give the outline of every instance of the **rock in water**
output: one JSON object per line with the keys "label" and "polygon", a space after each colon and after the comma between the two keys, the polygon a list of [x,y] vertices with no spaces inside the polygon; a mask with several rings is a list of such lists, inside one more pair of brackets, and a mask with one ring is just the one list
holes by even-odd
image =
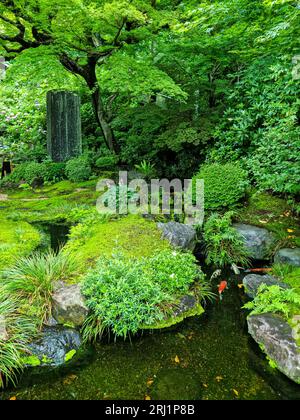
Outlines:
{"label": "rock in water", "polygon": [[256,342],[262,346],[263,350],[267,355],[271,359],[275,362],[279,371],[280,371],[296,383],[300,384],[300,349],[295,340],[292,327],[278,315],[267,313],[265,314],[249,316],[247,321],[249,332]]}
{"label": "rock in water", "polygon": [[270,275],[266,275],[248,274],[250,275],[246,275],[243,279],[243,286],[244,284],[246,294],[251,298],[254,299],[257,293],[258,289],[260,285],[264,284],[268,286],[272,286],[276,285],[288,290],[289,286],[288,285],[282,282],[281,282],[274,277]]}
{"label": "rock in water", "polygon": [[29,345],[29,348],[33,356],[37,357],[41,362],[41,366],[58,366],[64,364],[66,360],[66,355],[73,350],[78,350],[81,345],[81,338],[79,332],[73,329],[67,328],[49,327],[45,327],[40,338]]}
{"label": "rock in water", "polygon": [[192,226],[175,222],[170,222],[166,223],[157,223],[158,229],[162,230],[162,237],[170,242],[174,247],[178,247],[183,249],[188,250],[194,251],[196,244],[196,230]]}
{"label": "rock in water", "polygon": [[275,255],[274,259],[275,263],[280,263],[300,267],[300,248],[290,249],[292,248],[283,248],[285,249],[280,249]]}
{"label": "rock in water", "polygon": [[273,234],[266,229],[250,225],[242,224],[233,224],[235,228],[242,237],[244,241],[245,246],[248,251],[250,257],[256,260],[265,260],[270,258],[270,249],[272,245],[275,241]]}
{"label": "rock in water", "polygon": [[86,307],[84,299],[81,293],[80,286],[78,283],[73,285],[61,285],[54,293],[52,298],[53,300],[53,307],[52,312],[54,317],[58,323],[71,325],[75,327],[82,325],[88,313],[88,308]]}

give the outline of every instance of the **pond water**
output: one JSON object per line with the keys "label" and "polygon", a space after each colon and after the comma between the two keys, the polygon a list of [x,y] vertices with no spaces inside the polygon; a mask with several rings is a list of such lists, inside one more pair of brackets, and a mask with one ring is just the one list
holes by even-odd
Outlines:
{"label": "pond water", "polygon": [[40,399],[126,399],[135,399],[140,400],[149,397],[153,400],[162,399],[216,400],[249,399],[271,400],[286,399],[300,399],[300,387],[270,367],[264,356],[247,332],[246,315],[241,309],[245,297],[238,285],[241,281],[241,277],[227,274],[229,288],[225,290],[223,299],[208,305],[203,316],[188,319],[171,329],[160,332],[146,333],[129,341],[117,340],[106,340],[88,349],[82,357],[72,364],[42,373],[31,370],[24,372],[17,387],[0,392],[0,400],[11,398],[35,400]]}
{"label": "pond water", "polygon": [[66,224],[62,223],[40,223],[34,225],[43,235],[43,239],[40,248],[41,251],[44,251],[50,248],[54,251],[57,252],[67,241],[70,230],[70,226]]}

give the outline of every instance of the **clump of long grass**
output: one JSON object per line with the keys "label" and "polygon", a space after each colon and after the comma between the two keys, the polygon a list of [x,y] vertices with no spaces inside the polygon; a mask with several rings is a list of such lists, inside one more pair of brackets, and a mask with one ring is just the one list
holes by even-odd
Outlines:
{"label": "clump of long grass", "polygon": [[59,281],[71,281],[79,272],[80,268],[77,260],[71,255],[62,252],[56,253],[50,250],[46,254],[36,253],[29,257],[22,258],[17,262],[15,266],[5,271],[3,275],[6,289],[10,295],[17,297],[24,309],[26,314],[37,316],[41,325],[51,314],[52,295],[54,290],[55,283]]}
{"label": "clump of long grass", "polygon": [[0,389],[9,383],[16,384],[18,374],[23,368],[22,356],[28,351],[27,346],[29,342],[36,333],[36,326],[34,322],[28,318],[18,313],[19,302],[17,297],[13,297],[9,295],[5,287],[1,286],[0,289]]}

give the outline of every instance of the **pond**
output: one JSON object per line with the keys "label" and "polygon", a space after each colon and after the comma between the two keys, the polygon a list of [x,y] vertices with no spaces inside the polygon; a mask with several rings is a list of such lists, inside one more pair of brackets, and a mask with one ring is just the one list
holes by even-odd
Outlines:
{"label": "pond", "polygon": [[[234,399],[255,400],[300,399],[300,387],[270,367],[267,361],[257,345],[247,333],[246,313],[240,309],[245,299],[243,292],[238,286],[242,279],[227,272],[228,287],[222,299],[207,305],[205,314],[200,317],[190,318],[173,328],[161,332],[145,333],[129,341],[107,339],[88,349],[79,360],[67,366],[42,373],[32,370],[24,371],[17,387],[0,392],[0,400],[14,397],[31,400],[44,399],[56,400],[73,399],[104,399],[108,400],[135,399],[140,400],[145,398],[155,400],[171,399],[188,400],[230,400]],[[69,229],[67,226],[43,225],[43,231],[47,233],[52,247],[56,250],[61,244],[65,243]],[[216,291],[217,280],[213,286]]]}
{"label": "pond", "polygon": [[149,397],[154,400],[159,399],[194,399],[211,400],[252,399],[272,400],[294,398],[300,398],[300,387],[292,383],[279,373],[273,372],[257,347],[247,334],[245,322],[245,314],[240,310],[242,293],[237,286],[239,280],[236,276],[229,281],[229,289],[225,291],[223,300],[216,302],[208,307],[204,316],[188,319],[173,329],[163,332],[147,333],[130,341],[102,342],[92,348],[81,362],[67,368],[53,370],[44,374],[24,373],[17,388],[0,393],[0,400],[15,396],[19,399],[108,399],[142,399]]}

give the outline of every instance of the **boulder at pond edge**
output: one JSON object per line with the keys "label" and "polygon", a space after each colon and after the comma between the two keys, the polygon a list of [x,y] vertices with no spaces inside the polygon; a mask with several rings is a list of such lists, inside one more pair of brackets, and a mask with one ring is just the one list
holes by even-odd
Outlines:
{"label": "boulder at pond edge", "polygon": [[237,231],[243,238],[245,247],[248,252],[250,258],[257,260],[265,260],[270,258],[270,250],[275,241],[274,235],[266,229],[255,226],[239,223],[241,224],[233,224],[233,225]]}
{"label": "boulder at pond edge", "polygon": [[300,349],[295,339],[292,327],[284,320],[280,316],[270,313],[255,315],[249,316],[247,320],[248,324],[248,330],[253,338],[272,361],[276,363],[276,368],[293,381],[300,384]]}

